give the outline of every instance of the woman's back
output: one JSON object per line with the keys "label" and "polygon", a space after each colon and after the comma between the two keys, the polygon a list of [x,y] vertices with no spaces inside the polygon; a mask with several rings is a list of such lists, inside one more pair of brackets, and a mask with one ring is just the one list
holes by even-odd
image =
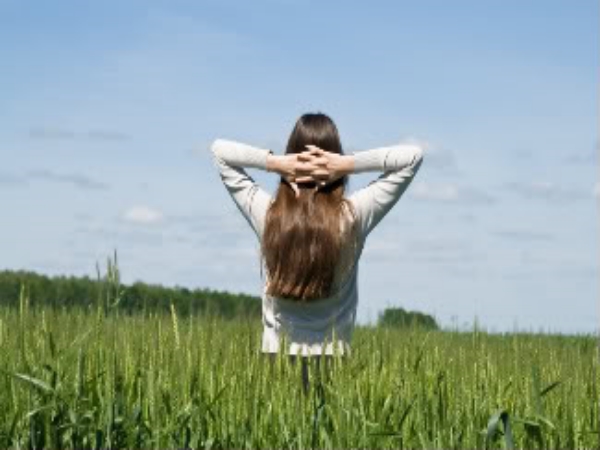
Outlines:
{"label": "woman's back", "polygon": [[[420,167],[423,159],[423,151],[419,146],[412,144],[400,144],[353,153],[347,156],[353,173],[372,172],[383,172],[377,179],[348,197],[349,205],[340,216],[341,235],[352,236],[345,239],[341,247],[330,297],[301,302],[267,294],[269,283],[268,271],[263,260],[261,267],[265,276],[263,295],[263,331],[262,351],[266,353],[276,353],[280,351],[283,338],[287,340],[287,353],[307,355],[324,353],[347,352],[356,317],[358,298],[358,262],[368,235],[391,209],[406,190]],[[268,170],[267,159],[273,156],[271,150],[258,148],[237,142],[218,139],[212,144],[212,150],[223,181],[236,204],[262,243],[269,209],[274,200],[270,194],[265,191],[244,171],[244,167]],[[345,234],[344,230],[355,230]]]}
{"label": "woman's back", "polygon": [[[265,279],[265,284],[262,296],[263,304],[263,322],[265,327],[263,335],[262,348],[263,353],[277,353],[280,349],[280,336],[285,335],[290,342],[289,353],[305,355],[312,354],[335,354],[333,342],[338,341],[337,353],[346,353],[349,349],[348,343],[354,326],[358,296],[357,282],[358,272],[358,264],[364,243],[358,231],[356,214],[346,207],[340,218],[340,234],[345,237],[341,249],[330,296],[309,302],[300,302],[294,299],[288,299],[270,296],[266,293],[269,281],[267,273]],[[324,349],[322,344],[325,340],[328,342]],[[263,273],[267,272],[263,266]]]}

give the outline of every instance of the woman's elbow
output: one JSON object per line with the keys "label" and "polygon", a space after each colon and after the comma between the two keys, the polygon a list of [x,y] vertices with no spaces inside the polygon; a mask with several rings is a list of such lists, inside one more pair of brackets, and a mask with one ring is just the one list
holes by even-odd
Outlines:
{"label": "woman's elbow", "polygon": [[218,170],[221,171],[224,169],[225,163],[224,153],[225,151],[226,141],[222,139],[215,139],[210,146],[210,151],[211,151],[213,163]]}
{"label": "woman's elbow", "polygon": [[416,145],[415,148],[415,163],[419,163],[423,160],[424,156],[424,149],[422,145]]}
{"label": "woman's elbow", "polygon": [[212,153],[215,158],[217,158],[223,145],[223,140],[221,139],[215,139],[210,146],[211,153]]}
{"label": "woman's elbow", "polygon": [[224,139],[219,139],[214,140],[211,145],[210,148],[213,158],[214,163],[220,168],[224,165],[227,158],[227,149],[228,141]]}
{"label": "woman's elbow", "polygon": [[416,168],[420,167],[424,157],[424,149],[422,145],[416,144],[412,144],[412,154],[413,156],[412,161],[410,165],[414,168]]}

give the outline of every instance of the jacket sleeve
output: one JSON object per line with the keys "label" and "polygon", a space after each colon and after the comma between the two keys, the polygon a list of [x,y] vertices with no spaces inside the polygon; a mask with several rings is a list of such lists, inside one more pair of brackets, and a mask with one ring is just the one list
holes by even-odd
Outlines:
{"label": "jacket sleeve", "polygon": [[226,188],[239,209],[255,232],[261,242],[266,213],[271,201],[271,195],[260,187],[246,172],[243,168],[253,168],[267,170],[266,162],[268,156],[272,151],[247,145],[239,142],[222,139],[216,139],[211,146],[215,165],[219,171],[222,180]]}
{"label": "jacket sleeve", "polygon": [[394,146],[384,147],[354,153],[354,173],[373,171],[385,172],[367,186],[353,193],[349,198],[357,213],[363,239],[365,239],[368,235],[391,209],[407,189],[420,167],[423,159],[423,151],[421,147],[415,144],[399,144]]}

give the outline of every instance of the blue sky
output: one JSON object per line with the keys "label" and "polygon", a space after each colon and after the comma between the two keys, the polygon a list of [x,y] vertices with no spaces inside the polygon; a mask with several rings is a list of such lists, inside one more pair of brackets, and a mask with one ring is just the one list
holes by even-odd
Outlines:
{"label": "blue sky", "polygon": [[[215,138],[233,139],[282,152],[295,120],[306,111],[323,111],[336,121],[347,153],[414,139],[426,146],[425,162],[410,189],[370,237],[361,260],[359,322],[373,321],[386,305],[433,313],[443,325],[465,327],[474,321],[494,332],[521,329],[587,333],[598,329],[599,318],[598,9],[597,1],[437,1],[323,2],[299,0],[223,1],[78,1],[30,2],[0,0],[0,57],[3,62],[0,97],[0,199],[5,207],[0,227],[0,268],[34,270],[50,274],[94,275],[96,261],[104,262],[116,247],[124,280],[261,293],[257,240],[222,186],[208,148]],[[277,186],[274,176],[251,170],[251,175],[272,193]],[[361,175],[351,180],[350,192],[366,184],[377,174]]]}

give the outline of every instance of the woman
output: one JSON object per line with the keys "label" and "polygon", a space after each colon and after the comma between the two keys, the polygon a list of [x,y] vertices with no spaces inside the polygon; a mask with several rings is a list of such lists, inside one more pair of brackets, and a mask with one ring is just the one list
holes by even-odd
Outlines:
{"label": "woman", "polygon": [[[211,148],[222,179],[234,201],[256,234],[261,244],[261,274],[266,275],[262,298],[263,324],[262,353],[277,354],[284,344],[287,354],[304,356],[348,354],[358,301],[357,280],[359,259],[367,237],[403,194],[421,166],[424,151],[416,144],[400,144],[344,155],[335,123],[323,113],[309,113],[299,118],[289,138],[285,155],[274,155],[272,151],[229,140],[217,139]],[[244,168],[256,168],[279,174],[280,182],[274,199],[245,172]],[[384,172],[377,179],[348,197],[344,196],[348,175],[367,171]]]}

